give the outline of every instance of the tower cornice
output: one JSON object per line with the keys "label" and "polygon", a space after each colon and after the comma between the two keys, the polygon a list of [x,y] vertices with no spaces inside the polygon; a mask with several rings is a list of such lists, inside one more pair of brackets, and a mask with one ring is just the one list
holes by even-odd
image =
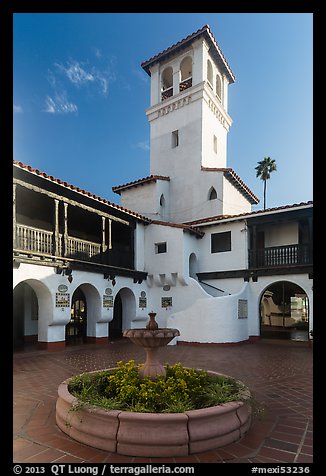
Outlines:
{"label": "tower cornice", "polygon": [[228,131],[232,123],[232,119],[225,110],[209,87],[206,81],[202,81],[202,82],[159,103],[152,106],[145,111],[149,121],[150,122],[158,118],[168,114],[198,100],[204,99],[204,100],[214,115],[225,128]]}

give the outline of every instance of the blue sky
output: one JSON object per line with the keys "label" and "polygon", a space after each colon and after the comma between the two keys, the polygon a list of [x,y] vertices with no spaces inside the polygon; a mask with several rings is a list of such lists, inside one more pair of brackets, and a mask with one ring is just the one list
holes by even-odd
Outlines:
{"label": "blue sky", "polygon": [[60,13],[14,13],[13,71],[14,75],[14,159],[119,204],[119,196],[113,193],[111,187],[149,176],[149,125],[145,112],[150,100],[150,78],[141,68],[140,64],[205,25],[209,25],[236,78],[236,82],[229,87],[229,113],[233,121],[228,138],[228,164],[261,200],[252,210],[263,208],[263,182],[254,175],[257,162],[268,156],[276,160],[277,168],[267,185],[267,208],[312,200],[313,70],[313,13]]}

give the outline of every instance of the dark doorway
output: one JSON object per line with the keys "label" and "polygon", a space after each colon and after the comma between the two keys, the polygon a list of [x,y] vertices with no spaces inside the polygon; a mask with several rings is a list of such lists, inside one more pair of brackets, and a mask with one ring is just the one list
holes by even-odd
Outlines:
{"label": "dark doorway", "polygon": [[87,338],[87,305],[85,296],[83,292],[80,288],[77,288],[73,295],[72,300],[71,314],[71,318],[70,322],[66,326],[66,340],[67,344],[78,344],[85,343]]}
{"label": "dark doorway", "polygon": [[27,343],[33,344],[37,342],[38,334],[38,298],[33,288],[26,282],[22,282],[16,286],[13,292],[13,351],[22,350]]}
{"label": "dark doorway", "polygon": [[24,346],[24,287],[24,283],[20,283],[14,290],[13,295],[13,350],[21,350]]}
{"label": "dark doorway", "polygon": [[114,303],[113,314],[113,318],[109,325],[109,337],[112,338],[121,338],[122,336],[122,311],[123,313],[122,301],[120,293],[118,293],[115,298]]}

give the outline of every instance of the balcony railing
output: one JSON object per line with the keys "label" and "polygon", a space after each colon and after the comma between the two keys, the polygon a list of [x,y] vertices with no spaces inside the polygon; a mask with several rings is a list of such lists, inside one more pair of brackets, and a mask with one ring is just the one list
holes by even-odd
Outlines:
{"label": "balcony railing", "polygon": [[16,227],[16,248],[23,250],[51,255],[53,254],[53,232],[47,231],[40,229],[35,228],[28,226],[18,224]]}
{"label": "balcony railing", "polygon": [[289,245],[273,247],[269,247],[256,250],[249,250],[249,268],[279,267],[284,266],[299,265],[312,264],[310,245],[295,244],[293,245]]}
{"label": "balcony railing", "polygon": [[[18,224],[16,226],[16,241],[15,248],[26,251],[48,255],[54,255],[54,234],[53,232],[24,225]],[[101,253],[101,244],[68,236],[67,248],[64,256],[83,260],[87,260]],[[62,239],[63,235],[59,233],[59,238],[57,254],[61,257],[63,252],[62,245]]]}
{"label": "balcony railing", "polygon": [[103,251],[102,244],[74,237],[68,236],[65,244],[64,235],[60,233],[57,240],[55,240],[54,232],[36,228],[20,224],[16,224],[16,231],[14,239],[14,250],[32,255],[41,256],[47,255],[53,257],[55,256],[74,260],[98,263],[121,268],[134,269],[134,256],[131,247],[113,240],[113,249]]}
{"label": "balcony railing", "polygon": [[166,89],[161,92],[161,100],[163,101],[173,96],[173,86],[170,87]]}
{"label": "balcony railing", "polygon": [[101,244],[72,237],[68,237],[68,245],[67,249],[66,256],[83,260],[89,259],[96,255],[100,256],[101,250]]}
{"label": "balcony railing", "polygon": [[179,91],[181,92],[191,87],[192,85],[192,77],[188,77],[190,78],[187,78],[181,82],[180,81],[179,87]]}

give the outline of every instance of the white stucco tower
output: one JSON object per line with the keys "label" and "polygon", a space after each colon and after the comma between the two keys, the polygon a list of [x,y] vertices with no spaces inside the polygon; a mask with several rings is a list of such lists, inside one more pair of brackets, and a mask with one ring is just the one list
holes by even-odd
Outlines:
{"label": "white stucco tower", "polygon": [[138,189],[139,181],[112,188],[121,195],[121,205],[161,220],[181,223],[215,215],[240,213],[250,211],[252,203],[257,203],[257,199],[236,174],[227,165],[227,135],[232,122],[228,112],[228,86],[234,82],[235,78],[208,25],[148,60],[141,65],[151,78],[151,91],[150,106],[146,111],[150,126],[150,177],[142,180],[142,189]]}

